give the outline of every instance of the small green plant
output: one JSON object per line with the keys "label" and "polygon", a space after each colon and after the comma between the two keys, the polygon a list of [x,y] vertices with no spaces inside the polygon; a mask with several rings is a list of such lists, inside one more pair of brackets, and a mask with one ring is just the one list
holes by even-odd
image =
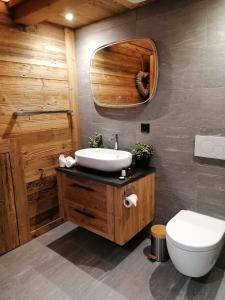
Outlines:
{"label": "small green plant", "polygon": [[152,156],[154,152],[153,150],[153,146],[148,144],[140,143],[136,143],[134,147],[132,148],[132,152],[135,156],[136,157],[139,159],[148,159],[152,157],[150,156]]}
{"label": "small green plant", "polygon": [[132,151],[135,157],[135,163],[136,167],[140,168],[144,168],[148,167],[151,156],[152,158],[153,152],[153,146],[151,145],[146,144],[142,143],[136,143],[133,148]]}
{"label": "small green plant", "polygon": [[96,132],[95,135],[92,136],[88,138],[88,143],[91,149],[92,148],[103,148],[103,142],[102,135]]}

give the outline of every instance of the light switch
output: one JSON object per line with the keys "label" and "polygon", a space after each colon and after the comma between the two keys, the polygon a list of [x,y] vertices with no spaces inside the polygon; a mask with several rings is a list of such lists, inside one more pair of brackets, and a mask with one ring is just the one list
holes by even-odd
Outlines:
{"label": "light switch", "polygon": [[206,136],[196,135],[195,138],[195,144],[194,155],[200,157],[212,158],[217,159],[225,160],[225,137],[211,136]]}

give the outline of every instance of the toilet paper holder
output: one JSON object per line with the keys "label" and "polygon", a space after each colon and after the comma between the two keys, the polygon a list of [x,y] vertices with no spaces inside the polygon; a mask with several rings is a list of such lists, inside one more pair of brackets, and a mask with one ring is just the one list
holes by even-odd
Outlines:
{"label": "toilet paper holder", "polygon": [[133,188],[127,188],[126,192],[125,190],[124,193],[124,197],[122,198],[125,198],[132,194],[135,194],[135,192]]}
{"label": "toilet paper holder", "polygon": [[123,200],[123,205],[127,208],[131,208],[132,206],[136,207],[137,205],[138,197],[135,192],[133,188],[129,188],[125,191],[124,192],[124,196],[122,202]]}

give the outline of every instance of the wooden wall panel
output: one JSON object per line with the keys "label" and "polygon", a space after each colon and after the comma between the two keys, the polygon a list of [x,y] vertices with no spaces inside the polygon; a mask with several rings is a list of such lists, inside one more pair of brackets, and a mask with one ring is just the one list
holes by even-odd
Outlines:
{"label": "wooden wall panel", "polygon": [[9,153],[0,153],[0,254],[8,251],[18,246],[19,244],[18,232],[16,212],[14,197],[14,191],[11,168],[10,157]]}
{"label": "wooden wall panel", "polygon": [[28,211],[27,193],[24,179],[23,162],[21,150],[20,140],[18,139],[10,139],[0,140],[0,252],[1,254],[14,248],[30,240],[30,225]]}
{"label": "wooden wall panel", "polygon": [[77,79],[75,67],[76,63],[75,44],[75,35],[73,30],[66,28],[65,29],[65,35],[66,53],[66,57],[68,69],[68,75],[69,91],[69,95],[70,109],[74,112],[71,116],[72,126],[72,135],[73,145],[76,149],[80,147],[80,141],[79,136],[80,132],[79,113],[78,97],[77,88]]}
{"label": "wooden wall panel", "polygon": [[[71,101],[75,101],[76,92],[73,81],[74,73],[71,77],[71,59],[74,54],[74,48],[69,49],[74,41],[70,34],[70,43],[66,42],[64,28],[46,23],[29,27],[19,27],[11,22],[2,3],[0,1],[0,147],[7,138],[10,146],[10,157],[4,157],[4,161],[9,163],[7,159],[11,160],[11,176],[15,186],[15,216],[18,220],[18,241],[15,239],[15,246],[29,240],[33,236],[37,236],[63,221],[59,217],[59,213],[55,167],[58,165],[58,157],[60,153],[71,154],[75,150],[73,146],[79,144],[79,134],[76,130],[76,141],[72,140],[72,124],[74,128],[78,119],[78,110],[75,103],[71,105]],[[72,107],[76,112],[76,118],[72,118],[66,114],[50,114],[27,116],[14,116],[14,112],[20,110],[55,110],[68,109]],[[0,224],[3,218],[1,214]],[[3,209],[1,205],[1,213]]]}
{"label": "wooden wall panel", "polygon": [[30,232],[30,227],[28,209],[27,194],[25,182],[25,176],[23,158],[21,148],[21,141],[19,137],[15,139],[10,139],[9,146],[10,144],[10,150],[11,168],[14,188],[16,213],[18,228],[18,232],[20,244],[22,244],[30,240],[31,237]]}
{"label": "wooden wall panel", "polygon": [[24,159],[25,177],[26,184],[39,179],[45,177],[45,171],[51,172],[51,174],[55,174],[55,168],[58,164],[58,159],[59,153],[71,154],[72,144],[71,137],[71,133],[70,129],[64,129],[62,130],[53,130],[53,134],[48,141],[42,142],[45,140],[46,136],[50,136],[50,131],[44,131],[39,134],[39,139],[35,141],[32,134],[27,134],[22,137],[23,144],[22,149]]}

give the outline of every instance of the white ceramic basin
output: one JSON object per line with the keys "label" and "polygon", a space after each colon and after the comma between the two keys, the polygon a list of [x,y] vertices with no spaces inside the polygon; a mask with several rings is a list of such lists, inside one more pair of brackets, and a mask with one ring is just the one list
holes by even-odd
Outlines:
{"label": "white ceramic basin", "polygon": [[110,172],[118,171],[124,168],[126,168],[130,166],[132,161],[132,155],[130,152],[118,150],[99,148],[85,148],[87,149],[82,149],[75,152],[76,163],[81,166],[94,169],[103,171]]}

